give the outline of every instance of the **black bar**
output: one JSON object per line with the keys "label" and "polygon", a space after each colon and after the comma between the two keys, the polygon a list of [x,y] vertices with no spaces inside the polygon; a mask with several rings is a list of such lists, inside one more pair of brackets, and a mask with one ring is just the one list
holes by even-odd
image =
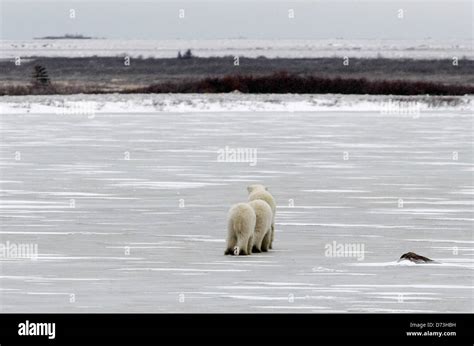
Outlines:
{"label": "black bar", "polygon": [[[167,344],[244,345],[355,345],[467,345],[472,346],[474,341],[472,314],[276,314],[272,315],[268,314],[1,314],[0,319],[0,345],[84,345],[144,345],[148,344],[161,345]],[[31,323],[55,323],[55,339],[46,336],[19,335],[20,323],[26,324],[27,320],[31,328]],[[408,336],[406,332],[437,333],[456,333],[456,335],[436,335]]]}

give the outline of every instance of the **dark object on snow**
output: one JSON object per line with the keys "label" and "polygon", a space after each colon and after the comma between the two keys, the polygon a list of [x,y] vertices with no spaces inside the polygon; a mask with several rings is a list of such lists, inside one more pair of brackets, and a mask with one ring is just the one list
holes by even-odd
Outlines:
{"label": "dark object on snow", "polygon": [[50,79],[47,71],[45,67],[40,65],[35,65],[34,67],[34,71],[32,76],[33,80],[33,85],[36,86],[46,86],[50,84]]}
{"label": "dark object on snow", "polygon": [[404,254],[400,257],[399,262],[402,260],[408,260],[415,263],[425,263],[434,262],[434,261],[428,258],[417,254],[413,252],[409,252]]}
{"label": "dark object on snow", "polygon": [[95,37],[86,36],[79,34],[66,34],[62,36],[52,36],[36,37],[33,39],[38,40],[43,40],[47,39],[48,40],[54,40],[69,39],[67,40],[74,39],[92,39]]}
{"label": "dark object on snow", "polygon": [[176,58],[181,59],[189,59],[193,58],[193,55],[190,49],[187,49],[184,54],[181,54],[181,51],[178,52],[178,57]]}

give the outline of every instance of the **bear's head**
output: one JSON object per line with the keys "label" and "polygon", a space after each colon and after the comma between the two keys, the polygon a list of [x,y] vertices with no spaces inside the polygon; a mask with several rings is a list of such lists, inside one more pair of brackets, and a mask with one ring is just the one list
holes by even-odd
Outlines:
{"label": "bear's head", "polygon": [[252,184],[254,185],[250,185],[247,187],[248,193],[251,193],[257,191],[268,191],[268,188],[261,184]]}

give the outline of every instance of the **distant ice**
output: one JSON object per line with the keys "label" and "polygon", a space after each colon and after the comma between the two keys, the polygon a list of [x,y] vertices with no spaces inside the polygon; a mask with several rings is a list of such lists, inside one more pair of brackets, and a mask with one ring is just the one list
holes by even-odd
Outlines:
{"label": "distant ice", "polygon": [[56,57],[88,57],[95,56],[104,57],[123,56],[151,58],[175,58],[180,50],[190,48],[195,56],[203,57],[244,56],[242,57],[293,58],[340,57],[375,58],[379,57],[392,58],[436,59],[450,59],[454,56],[473,59],[472,41],[467,39],[433,40],[429,39],[417,40],[365,40],[331,39],[305,40],[260,40],[238,39],[188,40],[112,40],[106,39],[70,40],[51,40],[40,39],[36,40],[0,40],[0,58],[12,59],[17,56],[28,58],[33,56]]}

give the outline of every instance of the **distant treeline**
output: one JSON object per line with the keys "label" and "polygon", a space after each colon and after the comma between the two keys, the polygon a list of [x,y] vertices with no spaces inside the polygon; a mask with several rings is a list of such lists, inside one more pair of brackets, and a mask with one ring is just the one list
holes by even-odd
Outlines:
{"label": "distant treeline", "polygon": [[[446,84],[434,82],[402,80],[368,80],[364,78],[331,78],[311,76],[302,76],[281,72],[264,76],[240,75],[230,75],[222,77],[185,81],[165,82],[143,87],[115,90],[119,93],[225,93],[236,92],[258,94],[267,93],[324,94],[328,93],[343,94],[399,95],[457,95],[474,94],[474,86]],[[56,94],[70,94],[81,93],[90,94],[111,92],[100,87],[80,86],[76,87],[72,85],[66,86],[59,86],[52,83],[45,86],[32,85],[28,86],[10,86],[0,87],[0,95]]]}

